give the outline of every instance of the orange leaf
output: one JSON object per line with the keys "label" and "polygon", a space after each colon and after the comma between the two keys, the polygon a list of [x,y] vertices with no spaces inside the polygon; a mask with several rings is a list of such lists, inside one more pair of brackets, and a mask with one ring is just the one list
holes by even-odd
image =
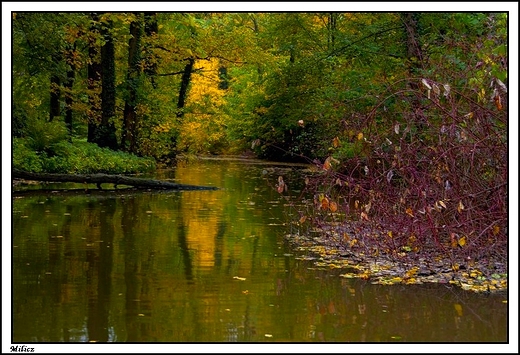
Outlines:
{"label": "orange leaf", "polygon": [[409,206],[409,208],[407,208],[405,212],[407,212],[405,213],[412,217],[414,217],[414,215],[412,210]]}
{"label": "orange leaf", "polygon": [[337,203],[333,201],[331,203],[330,201],[329,208],[331,212],[336,212],[338,208]]}
{"label": "orange leaf", "polygon": [[340,146],[340,141],[338,137],[335,137],[332,142],[333,143],[333,147],[336,148]]}
{"label": "orange leaf", "polygon": [[501,104],[501,99],[500,95],[496,94],[494,98],[494,101],[496,106],[499,111],[503,109],[502,102]]}
{"label": "orange leaf", "polygon": [[328,157],[325,161],[323,165],[323,169],[328,171],[329,169],[330,171],[331,165],[331,157]]}
{"label": "orange leaf", "polygon": [[321,208],[324,209],[328,209],[329,207],[329,201],[327,197],[324,197],[321,201]]}
{"label": "orange leaf", "polygon": [[369,220],[368,217],[368,216],[365,212],[361,212],[361,219],[363,219],[367,221]]}
{"label": "orange leaf", "polygon": [[302,216],[299,221],[299,223],[304,223],[305,222],[307,217],[306,216]]}

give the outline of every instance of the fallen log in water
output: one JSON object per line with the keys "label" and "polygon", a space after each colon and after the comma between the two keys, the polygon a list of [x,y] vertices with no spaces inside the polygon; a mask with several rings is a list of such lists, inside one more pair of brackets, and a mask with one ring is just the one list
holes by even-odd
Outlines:
{"label": "fallen log in water", "polygon": [[50,182],[68,182],[93,184],[97,184],[98,189],[101,189],[101,183],[110,183],[116,185],[128,185],[137,188],[154,189],[194,190],[216,190],[216,187],[181,184],[167,181],[130,177],[121,175],[101,174],[63,174],[35,173],[14,169],[12,171],[14,179],[19,179]]}

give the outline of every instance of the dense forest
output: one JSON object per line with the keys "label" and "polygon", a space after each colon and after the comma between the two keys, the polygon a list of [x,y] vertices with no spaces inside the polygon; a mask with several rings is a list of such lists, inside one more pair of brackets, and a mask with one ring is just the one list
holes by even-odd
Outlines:
{"label": "dense forest", "polygon": [[[345,231],[334,231],[347,245],[366,244],[365,253],[407,253],[431,246],[456,259],[492,254],[494,260],[507,258],[508,153],[508,13],[266,13],[174,13],[152,12],[126,13],[90,13],[12,12],[12,124],[13,168],[34,172],[69,173],[101,172],[130,173],[152,169],[159,163],[171,164],[179,154],[250,154],[265,159],[312,163],[320,172],[305,180],[309,189],[317,192],[308,210],[299,210],[300,225],[330,223],[339,210],[376,224],[382,233],[374,242],[352,237]],[[289,193],[282,176],[276,187],[281,194]]]}

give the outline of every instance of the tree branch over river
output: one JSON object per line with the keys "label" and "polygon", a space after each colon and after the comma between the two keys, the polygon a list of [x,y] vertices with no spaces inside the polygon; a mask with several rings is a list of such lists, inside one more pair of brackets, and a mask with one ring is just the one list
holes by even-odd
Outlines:
{"label": "tree branch over river", "polygon": [[182,184],[166,181],[131,177],[120,175],[98,174],[61,174],[35,173],[14,169],[13,170],[13,179],[20,179],[37,181],[56,182],[92,183],[97,184],[98,189],[101,189],[101,183],[111,183],[117,185],[129,185],[135,188],[154,189],[158,189],[162,190],[166,189],[179,190],[215,190],[218,188],[216,187]]}

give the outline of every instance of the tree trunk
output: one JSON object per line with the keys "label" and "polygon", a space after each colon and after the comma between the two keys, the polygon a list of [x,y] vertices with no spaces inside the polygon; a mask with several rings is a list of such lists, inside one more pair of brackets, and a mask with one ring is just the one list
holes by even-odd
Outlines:
{"label": "tree trunk", "polygon": [[138,153],[137,141],[138,129],[138,119],[136,111],[136,107],[138,99],[138,92],[140,84],[141,68],[141,47],[142,25],[140,15],[136,15],[139,17],[130,24],[130,33],[131,37],[129,41],[128,60],[127,85],[127,91],[128,95],[125,101],[123,124],[122,147],[127,151],[135,154]]}
{"label": "tree trunk", "polygon": [[336,35],[337,29],[337,22],[338,14],[336,13],[329,13],[328,18],[327,26],[328,34],[327,43],[328,41],[328,48],[331,53],[335,50]]}
{"label": "tree trunk", "polygon": [[[101,33],[105,39],[105,43],[101,48],[102,83],[101,100],[101,110],[102,108],[101,124],[97,130],[96,143],[101,147],[106,147],[113,150],[117,150],[118,146],[115,126],[113,121],[115,117],[115,101],[116,96],[115,83],[115,51],[113,38],[109,28],[103,27]],[[113,24],[110,20],[108,27]]]}
{"label": "tree trunk", "polygon": [[194,58],[190,57],[185,67],[181,78],[181,82],[177,106],[177,117],[182,118],[184,114],[184,107],[188,92],[188,88],[191,80],[191,76],[195,62]]}
{"label": "tree trunk", "polygon": [[152,49],[152,45],[150,44],[150,40],[156,38],[158,33],[158,27],[157,16],[155,12],[145,12],[144,19],[145,23],[145,27],[144,31],[146,36],[148,40],[145,44],[144,49],[145,54],[144,59],[144,69],[145,73],[150,79],[153,88],[156,89],[157,85],[155,81],[155,77],[157,73],[158,61],[157,56],[153,53]]}
{"label": "tree trunk", "polygon": [[89,58],[87,71],[88,81],[88,99],[89,103],[88,118],[88,128],[87,141],[92,143],[96,142],[97,130],[98,127],[101,123],[101,100],[100,96],[101,78],[102,67],[100,61],[99,47],[96,44],[96,40],[100,34],[99,33],[99,27],[97,23],[99,21],[99,17],[97,13],[91,13],[91,23],[90,32],[88,38],[88,46]]}
{"label": "tree trunk", "polygon": [[[50,81],[50,112],[49,121],[53,121],[54,117],[61,115],[60,104],[61,90],[60,88],[61,84],[61,80],[57,74],[51,74]],[[58,55],[53,55],[53,60],[58,61],[62,58]]]}
{"label": "tree trunk", "polygon": [[418,13],[401,13],[401,19],[405,27],[406,49],[407,51],[408,67],[410,74],[413,76],[417,74],[419,69],[423,68],[423,54],[422,49],[420,43],[420,36],[418,27],[418,23],[421,15]]}
{"label": "tree trunk", "polygon": [[64,84],[65,100],[65,123],[69,133],[69,141],[72,141],[73,127],[72,128],[73,118],[73,112],[72,108],[73,102],[73,94],[72,92],[75,79],[75,66],[74,59],[73,55],[76,49],[76,45],[75,42],[67,52],[67,64],[69,65],[69,69],[67,71],[67,80]]}

